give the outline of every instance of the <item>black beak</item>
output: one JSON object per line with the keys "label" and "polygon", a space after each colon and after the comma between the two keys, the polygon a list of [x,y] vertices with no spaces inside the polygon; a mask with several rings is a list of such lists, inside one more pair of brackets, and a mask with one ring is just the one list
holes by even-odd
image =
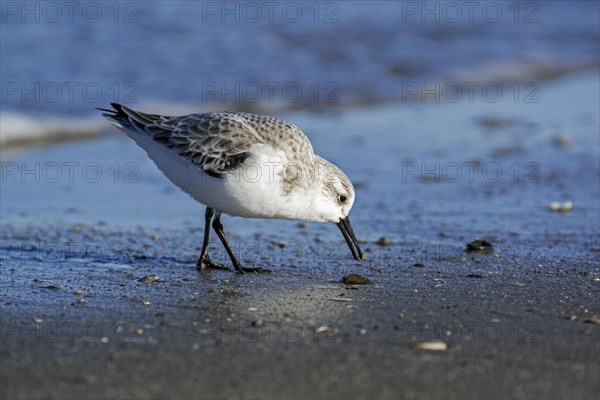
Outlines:
{"label": "black beak", "polygon": [[350,222],[349,217],[344,219],[340,219],[340,221],[337,225],[341,231],[352,253],[353,257],[357,260],[363,260],[363,254],[360,248]]}

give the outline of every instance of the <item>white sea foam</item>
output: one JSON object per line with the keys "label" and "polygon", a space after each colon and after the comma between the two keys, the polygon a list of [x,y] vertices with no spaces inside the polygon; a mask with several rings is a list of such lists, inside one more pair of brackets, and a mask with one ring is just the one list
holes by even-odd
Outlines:
{"label": "white sea foam", "polygon": [[33,118],[19,113],[11,112],[2,112],[0,115],[0,144],[2,148],[3,156],[9,154],[22,151],[33,147],[68,141],[97,137],[106,129],[102,120],[96,117],[70,119],[57,117],[47,118]]}

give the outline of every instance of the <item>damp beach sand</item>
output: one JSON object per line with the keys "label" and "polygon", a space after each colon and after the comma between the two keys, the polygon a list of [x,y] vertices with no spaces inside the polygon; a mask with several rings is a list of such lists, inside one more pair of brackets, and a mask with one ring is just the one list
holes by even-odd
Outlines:
{"label": "damp beach sand", "polygon": [[[1,398],[458,398],[597,398],[599,391],[600,317],[599,202],[598,76],[582,74],[543,84],[536,103],[516,102],[507,96],[494,104],[482,100],[452,104],[390,104],[324,113],[292,112],[279,116],[303,128],[318,152],[342,167],[358,189],[351,219],[368,261],[354,262],[336,228],[327,224],[225,218],[234,250],[246,264],[275,270],[273,274],[240,276],[220,271],[198,272],[194,267],[202,240],[203,208],[167,181],[133,142],[112,132],[94,140],[64,144],[27,153],[2,163],[0,306],[1,327],[0,390]],[[218,261],[228,260],[215,241],[211,252]],[[342,277],[352,274],[364,285],[342,283]],[[567,210],[549,208],[552,202],[571,203]]]}

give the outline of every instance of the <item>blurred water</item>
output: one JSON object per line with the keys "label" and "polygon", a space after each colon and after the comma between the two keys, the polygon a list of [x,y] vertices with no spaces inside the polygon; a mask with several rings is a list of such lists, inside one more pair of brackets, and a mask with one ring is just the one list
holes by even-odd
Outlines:
{"label": "blurred water", "polygon": [[538,80],[592,66],[597,68],[599,56],[598,2],[555,1],[541,2],[402,2],[378,1],[322,2],[233,2],[150,1],[146,2],[78,2],[71,8],[60,2],[2,2],[1,53],[2,111],[25,113],[30,116],[92,115],[93,107],[106,105],[109,101],[215,107],[227,102],[230,109],[259,105],[276,110],[283,108],[325,108],[342,104],[365,104],[402,98],[407,82],[417,83],[456,80]]}

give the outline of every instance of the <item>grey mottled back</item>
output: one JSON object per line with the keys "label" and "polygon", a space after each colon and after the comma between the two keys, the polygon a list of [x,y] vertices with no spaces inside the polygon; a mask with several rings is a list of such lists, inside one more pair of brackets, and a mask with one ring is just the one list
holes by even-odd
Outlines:
{"label": "grey mottled back", "polygon": [[312,158],[315,154],[308,139],[300,129],[289,123],[273,117],[247,113],[229,112],[215,112],[177,116],[163,116],[138,112],[121,105],[113,103],[114,110],[106,110],[105,117],[127,129],[133,129],[146,133],[158,142],[170,148],[193,163],[212,176],[221,177],[227,172],[240,166],[247,158],[252,145],[260,143],[285,151],[291,162],[299,162],[308,156]]}

